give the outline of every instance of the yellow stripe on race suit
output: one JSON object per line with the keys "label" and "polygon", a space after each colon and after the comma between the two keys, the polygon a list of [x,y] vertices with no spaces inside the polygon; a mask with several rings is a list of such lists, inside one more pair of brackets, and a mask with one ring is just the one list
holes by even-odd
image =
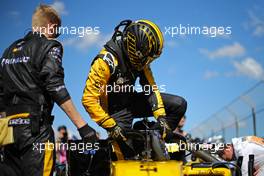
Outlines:
{"label": "yellow stripe on race suit", "polygon": [[[106,62],[101,58],[97,58],[99,59],[95,60],[92,66],[87,79],[82,98],[82,103],[86,110],[94,121],[98,124],[102,126],[104,128],[110,128],[116,125],[114,119],[110,117],[107,111],[107,107],[103,107],[102,105],[107,105],[107,94],[105,91],[106,86],[109,80],[111,75],[110,73],[110,69]],[[107,52],[104,50],[99,54],[103,54]]]}
{"label": "yellow stripe on race suit", "polygon": [[45,149],[44,153],[45,151],[44,158],[44,163],[43,172],[43,176],[52,176],[53,172],[52,174],[53,170],[53,161],[54,163],[53,158],[54,144],[49,142],[46,142],[45,145]]}
{"label": "yellow stripe on race suit", "polygon": [[9,116],[4,117],[0,119],[0,146],[4,146],[5,145],[14,143],[14,136],[13,127],[9,126],[9,124],[10,120],[20,118],[27,118],[29,117],[29,113],[18,113],[20,114],[16,114]]}
{"label": "yellow stripe on race suit", "polygon": [[154,78],[152,74],[152,72],[149,66],[148,66],[144,68],[144,73],[146,77],[146,78],[148,81],[149,85],[151,85],[154,93],[157,100],[157,107],[154,111],[153,109],[153,114],[155,118],[158,118],[160,116],[165,116],[166,114],[162,98],[160,94],[160,90],[159,92],[158,87],[156,84],[154,80]]}
{"label": "yellow stripe on race suit", "polygon": [[20,114],[16,114],[5,117],[8,118],[13,119],[20,118],[28,118],[30,114],[28,113],[18,113]]}

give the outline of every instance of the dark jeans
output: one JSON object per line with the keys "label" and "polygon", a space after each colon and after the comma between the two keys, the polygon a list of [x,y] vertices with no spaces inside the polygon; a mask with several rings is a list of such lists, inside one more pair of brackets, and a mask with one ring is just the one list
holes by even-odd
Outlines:
{"label": "dark jeans", "polygon": [[[125,129],[131,129],[132,127],[133,118],[151,117],[153,114],[151,107],[148,101],[148,96],[143,93],[136,93],[128,95],[118,95],[110,96],[109,106],[109,110],[110,116],[114,118],[119,126]],[[161,95],[165,109],[166,113],[166,118],[171,129],[174,130],[177,126],[180,120],[184,115],[186,111],[187,107],[187,103],[185,99],[179,96],[163,93]]]}
{"label": "dark jeans", "polygon": [[[51,145],[50,148],[45,147],[45,143],[47,146],[47,142],[54,143],[54,134],[51,125],[42,125],[40,128],[40,133],[32,137],[31,130],[31,125],[21,125],[14,127],[14,137],[15,143],[4,147],[4,162],[0,164],[0,176],[41,176],[43,175],[52,176],[55,160],[55,154],[53,149]],[[43,151],[40,151],[40,143],[42,146]]]}

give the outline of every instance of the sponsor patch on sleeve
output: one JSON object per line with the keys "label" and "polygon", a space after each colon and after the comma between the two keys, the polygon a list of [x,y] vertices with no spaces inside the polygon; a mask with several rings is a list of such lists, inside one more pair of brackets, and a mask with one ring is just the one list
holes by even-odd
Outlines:
{"label": "sponsor patch on sleeve", "polygon": [[53,47],[53,49],[52,47],[49,53],[50,56],[55,59],[59,61],[60,62],[62,62],[62,53],[61,49],[57,47]]}
{"label": "sponsor patch on sleeve", "polygon": [[110,69],[110,73],[113,74],[115,71],[115,67],[116,67],[114,63],[114,58],[111,53],[107,53],[107,55],[106,53],[102,59],[108,64]]}

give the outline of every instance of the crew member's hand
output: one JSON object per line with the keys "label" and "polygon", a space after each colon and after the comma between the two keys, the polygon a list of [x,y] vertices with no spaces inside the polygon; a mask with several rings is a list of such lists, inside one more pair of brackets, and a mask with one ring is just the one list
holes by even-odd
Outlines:
{"label": "crew member's hand", "polygon": [[127,139],[125,136],[124,130],[119,126],[117,125],[111,128],[107,129],[111,138],[113,138],[115,140],[119,140],[126,141]]}
{"label": "crew member's hand", "polygon": [[168,135],[172,134],[172,132],[171,128],[170,128],[168,123],[166,119],[167,118],[163,116],[159,116],[157,120],[159,125],[161,129],[162,137],[163,139],[168,138]]}
{"label": "crew member's hand", "polygon": [[80,135],[82,139],[86,142],[90,141],[91,142],[96,142],[94,141],[98,140],[98,138],[96,134],[96,131],[91,127],[87,124],[82,127],[78,129]]}

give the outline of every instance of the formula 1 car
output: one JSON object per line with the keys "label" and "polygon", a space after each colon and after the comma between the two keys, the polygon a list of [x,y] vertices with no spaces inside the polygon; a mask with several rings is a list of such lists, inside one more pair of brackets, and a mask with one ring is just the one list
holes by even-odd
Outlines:
{"label": "formula 1 car", "polygon": [[[161,137],[159,131],[151,129],[148,127],[146,119],[134,125],[134,129],[126,132],[128,139],[126,142],[106,140],[100,140],[99,145],[100,149],[96,151],[89,151],[82,153],[75,151],[69,150],[67,154],[68,156],[68,164],[67,173],[71,176],[183,176],[207,176],[211,175],[220,176],[237,176],[241,175],[240,169],[236,164],[228,162],[222,162],[207,151],[197,150],[196,148],[192,149],[187,149],[190,151],[179,150],[179,144],[183,142],[186,144],[190,144],[191,140],[183,137],[179,135],[173,143],[165,143]],[[187,156],[191,156],[191,161],[186,161]],[[79,143],[82,141],[72,141],[71,142]]]}

